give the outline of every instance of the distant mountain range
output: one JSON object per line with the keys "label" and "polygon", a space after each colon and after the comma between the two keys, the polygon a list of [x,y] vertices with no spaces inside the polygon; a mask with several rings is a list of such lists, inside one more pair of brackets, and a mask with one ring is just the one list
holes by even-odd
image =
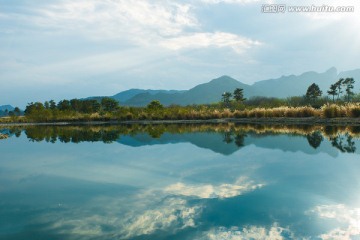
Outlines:
{"label": "distant mountain range", "polygon": [[9,111],[13,111],[14,109],[14,107],[10,105],[0,105],[0,111],[4,111],[8,110]]}
{"label": "distant mountain range", "polygon": [[[210,82],[198,85],[188,90],[154,90],[132,89],[124,91],[110,97],[119,101],[121,105],[130,106],[144,106],[153,100],[159,100],[162,104],[167,105],[175,104],[179,105],[202,104],[218,102],[221,100],[221,94],[226,91],[233,92],[235,88],[240,88],[244,89],[244,94],[246,98],[257,96],[273,97],[284,98],[292,96],[301,96],[305,94],[308,87],[313,83],[318,84],[324,94],[335,81],[342,77],[352,77],[356,80],[354,90],[358,93],[360,86],[360,69],[338,73],[337,69],[333,67],[322,73],[318,73],[313,71],[307,72],[297,76],[295,75],[283,76],[279,78],[264,80],[256,82],[252,85],[245,84],[235,79],[228,76],[224,76],[211,80]],[[99,99],[103,97],[89,97],[92,99]]]}
{"label": "distant mountain range", "polygon": [[[0,117],[7,116],[9,111],[13,111],[14,109],[15,108],[10,105],[0,105]],[[7,109],[7,113],[6,111]]]}

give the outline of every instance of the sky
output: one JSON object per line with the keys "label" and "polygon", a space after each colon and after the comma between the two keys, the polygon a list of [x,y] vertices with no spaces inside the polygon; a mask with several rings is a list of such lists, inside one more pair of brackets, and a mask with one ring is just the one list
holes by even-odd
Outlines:
{"label": "sky", "polygon": [[[360,34],[360,0],[265,0],[131,0],[0,0],[0,105],[9,104],[24,108],[28,102],[77,98],[92,96],[109,96],[131,88],[185,90],[223,75],[228,75],[244,83],[251,84],[257,81],[310,71],[323,72],[334,66],[340,71],[359,69]],[[298,12],[262,13],[263,4],[283,4],[287,6],[354,6],[354,12],[340,13]]]}

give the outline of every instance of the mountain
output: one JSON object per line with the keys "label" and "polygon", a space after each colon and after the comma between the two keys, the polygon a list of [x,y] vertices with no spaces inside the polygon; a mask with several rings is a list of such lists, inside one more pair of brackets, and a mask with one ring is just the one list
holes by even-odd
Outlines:
{"label": "mountain", "polygon": [[252,87],[255,92],[260,96],[273,97],[284,98],[292,96],[300,96],[305,94],[309,86],[313,83],[317,83],[324,94],[329,87],[329,86],[335,82],[338,78],[337,70],[333,67],[323,73],[317,73],[312,71],[304,73],[298,76],[293,75],[287,76],[283,76],[279,78],[260,81],[253,84]]}
{"label": "mountain", "polygon": [[[360,69],[342,72],[338,73],[337,68],[333,67],[322,73],[318,73],[313,71],[306,72],[300,75],[294,75],[284,76],[274,79],[263,80],[256,82],[252,85],[245,84],[235,79],[228,76],[224,76],[214,79],[209,82],[198,85],[188,90],[183,91],[173,90],[154,90],[132,89],[121,92],[111,97],[119,101],[121,105],[130,106],[145,106],[153,100],[159,100],[162,104],[167,106],[173,104],[180,105],[203,104],[218,102],[221,100],[221,95],[226,91],[233,92],[235,88],[240,88],[244,89],[244,94],[246,98],[257,96],[284,98],[292,96],[301,96],[305,94],[309,86],[313,83],[317,83],[325,95],[331,84],[335,83],[340,78],[353,77],[355,80],[355,93],[360,87]],[[92,97],[95,99],[100,99],[103,97]]]}
{"label": "mountain", "polygon": [[[144,104],[142,99],[145,99],[146,102],[146,98],[152,99],[152,97],[158,94],[165,94],[166,96],[179,93],[186,92],[183,90],[155,90],[147,89],[149,90],[139,89],[128,89],[130,90],[123,91],[112,96],[97,96],[85,98],[86,99],[91,99],[100,100],[105,97],[110,97],[116,100],[121,104],[126,105],[130,105],[125,102],[135,97],[133,101],[132,105],[137,106],[142,106],[147,104],[148,103]],[[139,101],[138,105],[136,102]]]}
{"label": "mountain", "polygon": [[345,78],[350,77],[354,78],[355,82],[354,87],[354,91],[357,92],[359,91],[360,87],[360,69],[358,69],[354,70],[341,72],[339,73],[338,78]]}
{"label": "mountain", "polygon": [[[0,117],[8,116],[8,112],[11,111],[15,110],[13,109],[15,108],[10,105],[1,105],[0,108]],[[7,113],[6,111],[7,109]]]}
{"label": "mountain", "polygon": [[255,94],[251,86],[240,82],[228,76],[223,76],[216,79],[211,80],[210,82],[198,85],[191,89],[187,91],[169,93],[161,92],[155,94],[151,94],[148,92],[141,93],[131,98],[124,102],[125,105],[134,106],[143,106],[152,101],[153,100],[159,100],[162,104],[167,105],[175,104],[182,105],[197,104],[201,104],[217,102],[221,100],[221,95],[226,91],[232,91],[236,88],[243,88],[244,90],[245,96],[251,96]]}
{"label": "mountain", "polygon": [[14,107],[10,105],[0,105],[0,111],[4,111],[8,110],[9,111],[13,111],[14,109]]}
{"label": "mountain", "polygon": [[172,94],[184,92],[185,91],[177,90],[151,90],[135,89],[131,89],[119,93],[111,97],[122,103],[125,102],[139,94],[148,94],[151,96],[158,94]]}

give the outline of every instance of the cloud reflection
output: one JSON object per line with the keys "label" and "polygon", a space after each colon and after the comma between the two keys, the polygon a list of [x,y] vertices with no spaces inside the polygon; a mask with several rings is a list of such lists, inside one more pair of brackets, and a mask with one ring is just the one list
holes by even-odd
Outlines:
{"label": "cloud reflection", "polygon": [[198,184],[200,185],[192,184],[176,183],[165,188],[165,191],[170,193],[175,194],[186,196],[191,196],[201,198],[228,198],[237,196],[249,191],[251,191],[264,186],[264,184],[257,184],[250,180],[244,177],[240,177],[242,178],[237,179],[234,184],[229,184],[227,183],[218,185],[204,184]]}
{"label": "cloud reflection", "polygon": [[188,227],[195,227],[195,220],[201,211],[201,205],[190,206],[185,199],[170,197],[164,195],[152,193],[146,193],[134,196],[128,196],[121,198],[106,198],[96,199],[85,204],[78,208],[74,207],[66,209],[60,213],[55,214],[51,213],[44,215],[38,219],[38,223],[52,223],[47,230],[57,232],[61,234],[70,234],[76,239],[86,239],[89,237],[105,239],[132,238],[137,236],[155,234],[159,231],[175,232]]}
{"label": "cloud reflection", "polygon": [[[96,198],[78,206],[61,206],[61,210],[55,214],[51,212],[40,217],[37,222],[43,224],[50,224],[49,231],[53,231],[63,234],[69,234],[78,239],[90,237],[101,237],[102,239],[123,238],[132,238],[147,235],[158,236],[165,232],[174,234],[186,228],[197,227],[204,206],[202,202],[193,202],[192,199],[223,198],[233,197],[254,190],[263,186],[262,184],[257,184],[247,178],[240,178],[233,184],[226,183],[217,185],[206,184],[202,185],[178,183],[169,186],[162,189],[146,189],[137,191],[129,195],[125,194],[120,196]],[[260,229],[256,229],[250,228],[247,233],[250,234],[260,234]]]}
{"label": "cloud reflection", "polygon": [[327,219],[336,221],[342,227],[337,227],[319,236],[322,239],[353,239],[355,236],[360,237],[360,208],[352,208],[347,206],[343,204],[335,204],[333,205],[323,205],[317,206],[308,213],[317,214],[321,219]]}
{"label": "cloud reflection", "polygon": [[235,240],[258,239],[271,240],[294,239],[294,234],[287,228],[280,227],[276,222],[268,229],[264,227],[254,226],[250,226],[242,228],[235,227],[227,228],[223,227],[211,230],[203,234],[203,235],[200,239],[216,240],[220,239]]}

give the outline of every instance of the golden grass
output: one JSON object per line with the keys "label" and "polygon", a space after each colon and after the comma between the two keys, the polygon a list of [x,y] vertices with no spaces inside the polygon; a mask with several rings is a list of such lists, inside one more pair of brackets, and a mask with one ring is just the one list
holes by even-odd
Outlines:
{"label": "golden grass", "polygon": [[54,111],[46,110],[26,117],[0,118],[0,123],[21,122],[57,122],[66,121],[70,122],[87,121],[114,121],[137,120],[204,120],[211,119],[234,118],[309,118],[309,117],[326,119],[335,118],[360,118],[360,104],[356,103],[350,103],[345,105],[327,104],[318,109],[309,106],[295,107],[287,107],[287,106],[271,108],[236,109],[222,108],[216,108],[204,106],[178,107],[171,107],[155,110],[151,110],[144,108],[130,108],[124,107],[117,111],[113,112],[106,112],[87,114],[71,111]]}

